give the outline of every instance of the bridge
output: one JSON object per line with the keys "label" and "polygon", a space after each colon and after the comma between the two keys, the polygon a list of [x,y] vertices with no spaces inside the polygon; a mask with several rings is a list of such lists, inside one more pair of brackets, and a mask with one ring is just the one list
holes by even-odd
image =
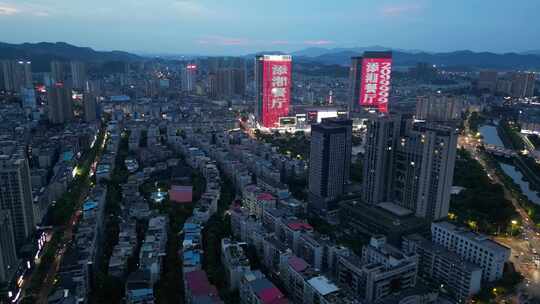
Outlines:
{"label": "bridge", "polygon": [[507,149],[499,146],[488,144],[484,144],[484,147],[486,152],[494,155],[508,158],[512,158],[517,156],[517,153],[513,150]]}

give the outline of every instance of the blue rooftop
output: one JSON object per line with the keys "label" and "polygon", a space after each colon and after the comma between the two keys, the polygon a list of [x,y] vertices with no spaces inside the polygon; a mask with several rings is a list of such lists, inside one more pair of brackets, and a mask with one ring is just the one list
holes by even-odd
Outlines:
{"label": "blue rooftop", "polygon": [[71,151],[67,151],[63,153],[62,156],[63,161],[71,161],[73,159],[74,155],[75,154]]}
{"label": "blue rooftop", "polygon": [[199,224],[191,223],[185,223],[183,227],[184,231],[193,231],[200,230],[201,228]]}
{"label": "blue rooftop", "polygon": [[277,194],[277,195],[280,200],[284,200],[290,197],[290,194],[288,192],[284,191],[279,191]]}
{"label": "blue rooftop", "polygon": [[93,209],[97,208],[98,204],[96,201],[91,200],[87,200],[83,205],[83,211],[89,211]]}
{"label": "blue rooftop", "polygon": [[183,254],[183,256],[184,264],[197,265],[201,263],[201,257],[198,251],[185,251]]}
{"label": "blue rooftop", "polygon": [[138,299],[142,300],[144,299],[148,299],[148,297],[153,297],[153,290],[148,288],[143,288],[145,289],[137,289],[128,291],[130,294],[132,299]]}

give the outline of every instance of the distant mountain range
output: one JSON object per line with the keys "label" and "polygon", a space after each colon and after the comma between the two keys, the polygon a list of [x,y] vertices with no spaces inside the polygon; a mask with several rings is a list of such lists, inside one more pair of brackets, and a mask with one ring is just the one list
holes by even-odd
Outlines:
{"label": "distant mountain range", "polygon": [[540,50],[530,50],[532,51],[528,51],[520,53],[520,54],[529,55],[539,55],[540,57]]}
{"label": "distant mountain range", "polygon": [[[398,66],[412,66],[419,62],[425,62],[439,66],[452,67],[490,68],[507,69],[540,69],[540,50],[533,50],[521,53],[513,53],[499,54],[487,52],[475,52],[467,50],[441,53],[433,53],[416,50],[395,49],[382,46],[371,46],[367,47],[343,48],[331,48],[311,47],[291,53],[296,63],[304,63],[334,65],[349,66],[351,57],[360,55],[366,51],[381,51],[392,50],[393,54],[394,64]],[[80,47],[61,42],[51,43],[47,42],[35,43],[12,44],[0,42],[0,59],[31,60],[35,71],[49,71],[51,60],[75,60],[89,62],[132,61],[149,58],[122,51],[97,51],[88,47]],[[280,51],[267,51],[246,55],[245,58],[252,58],[257,54],[285,54]],[[165,56],[161,58],[180,59],[173,56]]]}
{"label": "distant mountain range", "polygon": [[139,60],[143,58],[127,52],[119,51],[97,51],[88,47],[80,47],[61,42],[51,43],[47,42],[15,44],[4,43],[0,42],[0,59],[27,60],[32,61],[33,70],[38,71],[48,71],[50,66],[50,62],[54,60],[62,60],[69,61],[74,60],[86,62],[128,61]]}
{"label": "distant mountain range", "polygon": [[[486,68],[509,69],[540,69],[540,51],[531,51],[520,53],[511,53],[501,54],[486,52],[475,52],[468,50],[449,52],[434,53],[417,50],[394,49],[382,46],[370,46],[368,47],[342,48],[329,48],[313,47],[304,49],[290,53],[293,57],[295,63],[309,63],[346,66],[350,65],[351,57],[360,56],[367,51],[393,51],[393,56],[394,64],[398,66],[413,66],[420,62],[425,62],[439,66],[450,67]],[[262,53],[269,54],[285,54],[277,50],[268,52],[259,52],[252,54],[246,55],[246,59]]]}
{"label": "distant mountain range", "polygon": [[303,61],[327,64],[349,65],[351,57],[360,55],[366,51],[383,51],[392,50],[393,56],[394,64],[398,66],[412,66],[419,62],[425,62],[439,66],[454,67],[464,66],[482,68],[519,69],[540,68],[540,51],[532,51],[520,54],[514,53],[499,54],[487,52],[475,52],[467,50],[442,53],[430,53],[417,50],[408,50],[392,49],[385,47],[375,46],[373,47],[345,48],[328,49],[320,48],[310,48],[291,53],[297,61]]}
{"label": "distant mountain range", "polygon": [[312,57],[317,57],[328,54],[347,52],[353,52],[357,54],[361,54],[367,51],[390,51],[388,50],[396,51],[413,54],[420,53],[425,53],[424,51],[418,50],[413,50],[399,49],[375,45],[375,46],[362,47],[346,48],[334,48],[330,49],[318,47],[312,47],[308,48],[298,51],[292,53],[293,56]]}

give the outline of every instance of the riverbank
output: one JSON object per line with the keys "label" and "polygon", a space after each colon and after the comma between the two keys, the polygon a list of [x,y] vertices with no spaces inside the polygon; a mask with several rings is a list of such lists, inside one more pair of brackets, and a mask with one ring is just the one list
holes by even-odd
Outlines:
{"label": "riverbank", "polygon": [[497,171],[497,175],[501,177],[502,181],[507,188],[511,193],[512,197],[514,197],[519,205],[524,208],[527,214],[534,224],[538,226],[540,223],[540,205],[533,202],[524,194],[520,185],[518,185],[512,177],[506,173],[501,164],[502,163],[491,156],[487,155],[485,156],[489,164],[489,165]]}
{"label": "riverbank", "polygon": [[[518,152],[524,150],[526,146],[519,133],[520,131],[519,127],[514,124],[510,124],[510,122],[502,121],[497,127],[497,132],[505,148],[513,149]],[[522,173],[530,184],[532,189],[537,193],[540,189],[540,166],[530,157],[519,154],[515,159],[514,157],[514,164]],[[538,203],[540,204],[540,199]]]}
{"label": "riverbank", "polygon": [[[494,170],[496,174],[507,189],[511,199],[515,200],[518,205],[525,210],[527,214],[537,226],[540,222],[540,197],[536,191],[536,187],[532,182],[535,178],[527,177],[530,170],[524,169],[526,166],[522,160],[523,156],[519,156],[511,161],[498,159],[484,152],[482,156],[485,160],[487,165]],[[500,122],[497,127],[484,125],[479,129],[484,139],[485,143],[512,149],[521,146],[518,142],[518,136],[510,136],[514,130],[504,122]]]}
{"label": "riverbank", "polygon": [[467,150],[458,150],[458,156],[456,163],[454,174],[454,185],[463,187],[466,189],[457,195],[453,195],[451,199],[449,219],[468,226],[473,230],[493,235],[509,232],[511,221],[519,217],[519,214],[515,211],[511,201],[506,199],[503,186],[492,181],[483,167]]}

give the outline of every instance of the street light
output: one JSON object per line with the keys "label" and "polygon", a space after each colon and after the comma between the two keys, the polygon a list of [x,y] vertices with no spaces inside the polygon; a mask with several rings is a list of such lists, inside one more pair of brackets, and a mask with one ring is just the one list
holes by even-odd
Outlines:
{"label": "street light", "polygon": [[512,220],[511,223],[511,236],[513,236],[514,231],[518,223],[518,221],[516,220]]}

